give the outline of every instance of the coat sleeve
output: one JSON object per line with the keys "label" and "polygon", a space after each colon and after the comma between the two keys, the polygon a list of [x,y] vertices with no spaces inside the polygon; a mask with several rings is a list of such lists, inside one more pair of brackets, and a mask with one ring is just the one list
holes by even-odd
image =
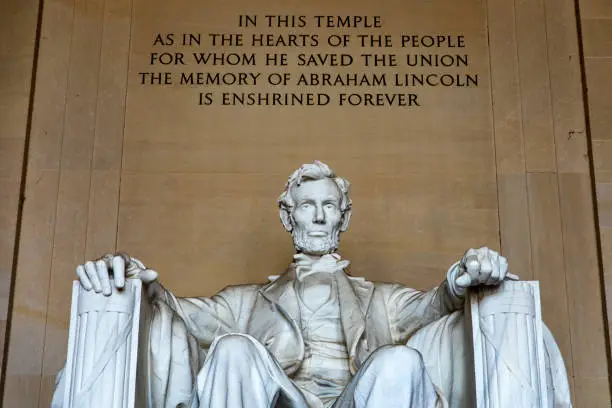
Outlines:
{"label": "coat sleeve", "polygon": [[464,304],[465,292],[461,292],[454,283],[460,272],[457,264],[454,264],[447,273],[447,279],[438,286],[428,291],[421,291],[396,284],[391,285],[387,289],[387,301],[389,324],[393,340],[398,343],[404,343],[419,329],[461,308]]}
{"label": "coat sleeve", "polygon": [[241,332],[240,321],[241,310],[246,310],[241,306],[249,298],[250,286],[240,286],[228,287],[212,297],[200,297],[184,298],[178,297],[158,283],[154,283],[148,287],[149,297],[152,301],[152,315],[149,332],[149,378],[151,406],[158,407],[166,407],[191,406],[197,398],[196,378],[204,362],[209,349],[215,338],[223,334],[234,332]]}
{"label": "coat sleeve", "polygon": [[158,283],[154,283],[155,287],[149,289],[153,304],[160,301],[166,305],[184,321],[187,331],[199,341],[201,347],[208,348],[215,338],[221,335],[229,333],[243,332],[245,319],[241,311],[250,310],[249,305],[253,304],[258,285],[229,286],[212,297],[178,297]]}

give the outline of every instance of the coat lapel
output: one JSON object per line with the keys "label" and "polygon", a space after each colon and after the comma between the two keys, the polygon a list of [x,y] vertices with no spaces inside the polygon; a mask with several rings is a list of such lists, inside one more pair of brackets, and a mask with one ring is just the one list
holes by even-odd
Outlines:
{"label": "coat lapel", "polygon": [[300,319],[299,306],[294,286],[294,282],[296,278],[295,271],[295,267],[292,263],[284,274],[283,274],[277,279],[261,288],[260,291],[265,298],[271,302],[281,307],[292,320],[299,326]]}
{"label": "coat lapel", "polygon": [[[358,369],[356,360],[357,348],[365,330],[367,312],[371,301],[374,288],[373,283],[361,278],[350,277],[342,271],[335,274],[338,287],[338,295],[340,303],[340,309],[341,321],[350,360],[351,370],[354,374]],[[260,292],[265,299],[278,306],[281,312],[291,321],[292,325],[299,335],[303,349],[303,341],[301,335],[299,306],[294,286],[296,275],[293,263],[284,274],[274,281],[261,288]],[[303,356],[303,352],[298,353]]]}
{"label": "coat lapel", "polygon": [[372,296],[374,285],[363,278],[355,278],[347,276],[344,272],[336,273],[340,303],[340,310],[342,325],[349,354],[351,369],[353,373],[357,371],[357,366],[355,358],[358,344],[365,330],[365,319]]}
{"label": "coat lapel", "polygon": [[300,317],[298,305],[293,284],[295,277],[295,271],[291,268],[275,281],[262,287],[259,291],[259,299],[254,307],[248,332],[258,340],[274,355],[285,371],[289,375],[299,369],[304,357],[304,344],[299,321]]}

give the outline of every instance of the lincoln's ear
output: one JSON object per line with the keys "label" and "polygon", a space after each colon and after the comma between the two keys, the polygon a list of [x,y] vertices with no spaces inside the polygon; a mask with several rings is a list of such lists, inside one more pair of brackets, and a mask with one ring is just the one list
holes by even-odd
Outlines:
{"label": "lincoln's ear", "polygon": [[346,211],[345,211],[342,217],[342,219],[340,229],[341,232],[346,232],[344,231],[348,230],[349,225],[351,216],[351,211],[350,209]]}
{"label": "lincoln's ear", "polygon": [[293,231],[293,226],[290,213],[289,212],[286,208],[280,208],[279,213],[281,221],[285,229],[289,232]]}

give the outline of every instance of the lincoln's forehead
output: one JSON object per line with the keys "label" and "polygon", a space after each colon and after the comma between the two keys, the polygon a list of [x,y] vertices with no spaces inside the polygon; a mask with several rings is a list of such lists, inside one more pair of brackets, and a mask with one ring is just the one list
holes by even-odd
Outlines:
{"label": "lincoln's forehead", "polygon": [[291,192],[295,201],[301,201],[309,199],[322,200],[332,200],[341,201],[341,193],[338,187],[334,181],[328,178],[327,179],[304,181],[298,186],[294,186]]}

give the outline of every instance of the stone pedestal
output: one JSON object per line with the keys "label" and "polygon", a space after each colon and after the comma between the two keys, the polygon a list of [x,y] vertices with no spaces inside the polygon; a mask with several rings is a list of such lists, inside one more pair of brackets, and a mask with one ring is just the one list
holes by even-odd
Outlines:
{"label": "stone pedestal", "polygon": [[546,387],[545,364],[539,289],[538,282],[527,281],[521,282],[507,281],[496,287],[483,287],[470,291],[468,306],[471,323],[474,357],[476,408],[549,408]]}
{"label": "stone pedestal", "polygon": [[139,344],[147,345],[147,330],[140,330],[148,314],[148,305],[142,292],[142,281],[129,279],[126,283],[125,289],[118,291],[112,282],[113,294],[108,297],[93,291],[85,291],[77,280],[73,284],[69,343],[65,373],[64,408],[96,407],[113,408],[129,408],[144,406],[148,389],[145,378],[148,378],[146,359],[141,359],[142,363],[138,363],[139,354],[144,355],[143,351],[139,351]]}

